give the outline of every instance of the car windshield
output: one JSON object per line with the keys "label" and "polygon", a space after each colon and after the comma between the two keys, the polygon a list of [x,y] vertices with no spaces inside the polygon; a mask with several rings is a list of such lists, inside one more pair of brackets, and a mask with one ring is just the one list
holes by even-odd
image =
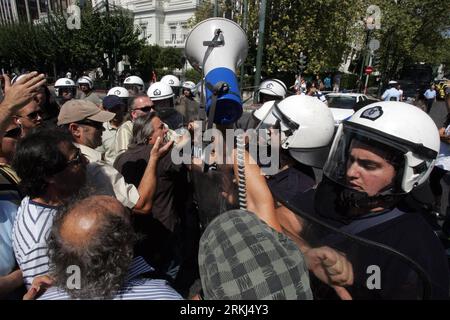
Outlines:
{"label": "car windshield", "polygon": [[356,97],[346,96],[329,96],[327,97],[328,105],[330,108],[349,109],[353,109],[353,108],[356,103]]}

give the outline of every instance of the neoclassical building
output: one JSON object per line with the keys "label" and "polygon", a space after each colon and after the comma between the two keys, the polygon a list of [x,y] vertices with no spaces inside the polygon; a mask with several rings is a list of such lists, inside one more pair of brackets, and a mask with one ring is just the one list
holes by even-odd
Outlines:
{"label": "neoclassical building", "polygon": [[[134,16],[134,23],[137,29],[141,31],[141,37],[145,39],[148,44],[157,45],[165,47],[169,46],[183,49],[185,40],[189,31],[187,25],[188,19],[192,17],[199,6],[204,0],[109,0],[109,5],[120,7],[130,10]],[[93,4],[94,8],[104,6],[105,0],[93,0]]]}
{"label": "neoclassical building", "polygon": [[[137,29],[141,31],[141,37],[145,39],[148,44],[157,45],[165,47],[169,46],[183,49],[185,40],[189,31],[187,27],[187,20],[192,17],[201,3],[212,0],[92,0],[93,8],[99,10],[105,10],[106,4],[112,10],[117,7],[121,7],[130,10],[134,17],[134,23]],[[0,0],[0,25],[20,21],[33,23],[46,18],[49,13],[54,12],[64,12],[70,4],[79,3],[79,0]],[[89,0],[81,0],[82,3]]]}

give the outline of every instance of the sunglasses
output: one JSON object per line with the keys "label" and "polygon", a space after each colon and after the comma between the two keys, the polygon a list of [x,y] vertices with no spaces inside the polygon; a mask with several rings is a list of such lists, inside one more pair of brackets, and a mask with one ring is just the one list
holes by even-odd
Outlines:
{"label": "sunglasses", "polygon": [[153,106],[146,106],[142,108],[137,108],[133,110],[139,110],[146,113],[149,112],[151,112],[153,110]]}
{"label": "sunglasses", "polygon": [[37,120],[39,118],[37,117],[42,117],[42,113],[39,109],[38,111],[35,111],[28,114],[24,116],[16,116],[22,118],[27,118],[33,121]]}
{"label": "sunglasses", "polygon": [[66,167],[73,165],[78,165],[82,163],[83,161],[83,154],[82,154],[80,149],[77,149],[75,156],[73,159],[67,161],[66,163]]}
{"label": "sunglasses", "polygon": [[16,138],[20,137],[22,131],[20,127],[16,127],[16,128],[9,130],[5,132],[4,137],[11,138]]}

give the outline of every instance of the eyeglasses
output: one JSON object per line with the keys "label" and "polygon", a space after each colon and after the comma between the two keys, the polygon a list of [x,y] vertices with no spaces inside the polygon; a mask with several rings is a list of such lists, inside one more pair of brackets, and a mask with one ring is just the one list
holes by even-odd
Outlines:
{"label": "eyeglasses", "polygon": [[76,123],[80,125],[85,125],[93,127],[96,129],[101,130],[103,129],[103,123],[101,122],[91,120],[87,119],[83,120]]}
{"label": "eyeglasses", "polygon": [[4,137],[11,138],[17,138],[21,135],[21,131],[22,131],[20,127],[16,127],[16,128],[9,130],[5,132]]}
{"label": "eyeglasses", "polygon": [[78,165],[82,163],[83,161],[83,154],[82,154],[80,149],[77,149],[76,152],[75,157],[72,159],[67,161],[66,163],[66,167],[73,165]]}
{"label": "eyeglasses", "polygon": [[142,108],[136,108],[132,110],[139,110],[146,113],[149,112],[150,112],[155,108],[152,106],[146,106]]}

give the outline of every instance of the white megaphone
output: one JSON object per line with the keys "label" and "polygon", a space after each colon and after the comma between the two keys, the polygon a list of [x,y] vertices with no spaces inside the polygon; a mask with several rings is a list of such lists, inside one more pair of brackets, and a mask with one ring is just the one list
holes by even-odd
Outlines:
{"label": "white megaphone", "polygon": [[200,71],[203,71],[206,90],[206,111],[208,116],[212,108],[216,99],[213,123],[226,125],[236,122],[242,114],[242,104],[237,76],[235,70],[245,61],[248,50],[248,43],[246,35],[243,29],[236,23],[230,20],[223,18],[212,18],[203,21],[196,25],[189,34],[186,40],[185,49],[185,53],[186,57],[194,68]]}

